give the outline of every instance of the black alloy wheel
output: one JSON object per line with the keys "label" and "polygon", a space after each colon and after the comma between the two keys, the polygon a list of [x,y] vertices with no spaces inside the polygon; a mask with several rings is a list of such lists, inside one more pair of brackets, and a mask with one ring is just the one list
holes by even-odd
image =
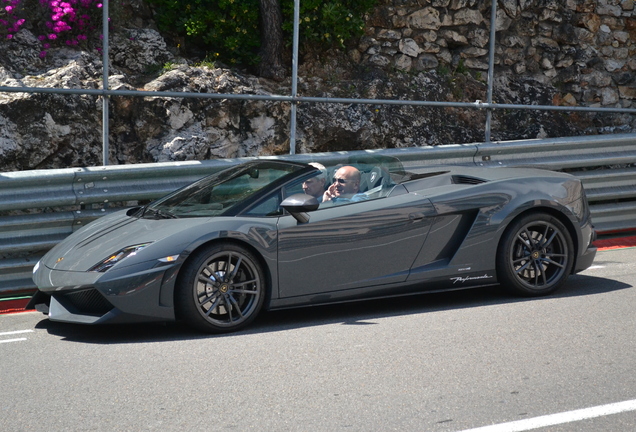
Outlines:
{"label": "black alloy wheel", "polygon": [[527,296],[537,296],[551,294],[564,284],[571,272],[574,261],[574,248],[570,234],[564,225],[557,219],[545,213],[533,213],[516,221],[507,229],[502,238],[497,256],[497,269],[500,282],[515,293]]}
{"label": "black alloy wheel", "polygon": [[185,266],[178,278],[175,296],[175,306],[178,318],[194,327],[207,332],[216,333],[235,331],[246,326],[254,320],[262,308],[265,296],[265,283],[262,269],[257,260],[248,250],[233,244],[215,244],[196,253]]}

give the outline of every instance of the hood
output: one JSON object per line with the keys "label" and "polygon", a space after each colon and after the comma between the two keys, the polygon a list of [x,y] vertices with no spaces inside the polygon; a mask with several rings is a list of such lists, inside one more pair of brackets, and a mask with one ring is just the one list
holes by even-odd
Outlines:
{"label": "hood", "polygon": [[127,216],[125,210],[99,219],[80,230],[72,234],[46,254],[40,263],[51,269],[70,271],[86,271],[109,256],[129,246],[145,243],[155,243],[195,225],[205,223],[207,218],[177,219],[143,219]]}

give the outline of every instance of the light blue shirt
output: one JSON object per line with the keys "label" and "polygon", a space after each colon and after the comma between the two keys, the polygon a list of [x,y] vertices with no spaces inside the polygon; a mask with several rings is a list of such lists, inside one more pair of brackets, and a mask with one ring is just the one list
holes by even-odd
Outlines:
{"label": "light blue shirt", "polygon": [[343,197],[335,197],[330,200],[334,202],[335,203],[358,202],[368,200],[368,196],[363,193],[358,193],[349,198]]}

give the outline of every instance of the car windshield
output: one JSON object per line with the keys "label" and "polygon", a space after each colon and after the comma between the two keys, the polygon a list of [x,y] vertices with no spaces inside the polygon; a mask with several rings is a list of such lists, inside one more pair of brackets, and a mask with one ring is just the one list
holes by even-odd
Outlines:
{"label": "car windshield", "polygon": [[143,217],[152,218],[210,217],[230,213],[231,209],[247,200],[268,186],[288,175],[304,168],[302,165],[273,162],[254,162],[225,170],[196,182],[157,201],[146,208],[143,213]]}

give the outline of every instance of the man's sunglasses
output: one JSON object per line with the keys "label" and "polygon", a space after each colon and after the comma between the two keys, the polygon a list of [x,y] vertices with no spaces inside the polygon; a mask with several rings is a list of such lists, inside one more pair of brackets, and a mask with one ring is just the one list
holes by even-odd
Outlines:
{"label": "man's sunglasses", "polygon": [[348,179],[336,178],[333,178],[332,181],[332,183],[335,183],[344,184],[352,180]]}

